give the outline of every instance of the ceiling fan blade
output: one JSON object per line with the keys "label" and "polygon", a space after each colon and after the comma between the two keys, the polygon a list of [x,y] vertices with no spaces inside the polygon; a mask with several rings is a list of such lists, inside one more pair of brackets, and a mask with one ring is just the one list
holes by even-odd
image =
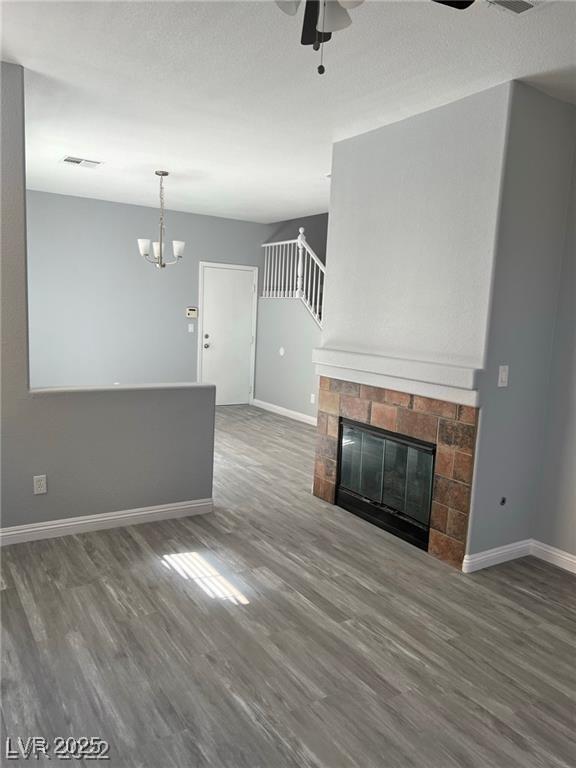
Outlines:
{"label": "ceiling fan blade", "polygon": [[320,5],[319,0],[306,0],[304,18],[301,41],[301,45],[312,45],[329,41],[332,35],[328,32],[321,33],[317,31],[317,25],[319,17]]}
{"label": "ceiling fan blade", "polygon": [[292,16],[296,15],[301,2],[301,0],[275,0],[277,6],[286,14]]}
{"label": "ceiling fan blade", "polygon": [[339,0],[339,4],[346,10],[351,10],[362,4],[366,0]]}
{"label": "ceiling fan blade", "polygon": [[352,19],[348,13],[337,0],[326,0],[326,2],[321,3],[317,26],[318,31],[333,32],[341,30],[351,25]]}
{"label": "ceiling fan blade", "polygon": [[433,0],[433,1],[447,6],[453,8],[461,10],[465,10],[473,4],[474,0]]}

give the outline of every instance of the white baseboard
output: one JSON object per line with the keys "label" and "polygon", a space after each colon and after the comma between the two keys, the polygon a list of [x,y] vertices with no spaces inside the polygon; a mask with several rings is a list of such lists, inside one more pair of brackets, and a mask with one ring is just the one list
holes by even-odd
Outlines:
{"label": "white baseboard", "polygon": [[471,555],[465,555],[462,567],[463,573],[469,573],[525,556],[531,555],[576,574],[576,556],[533,539],[528,539],[500,547],[495,548]]}
{"label": "white baseboard", "polygon": [[531,554],[543,560],[570,572],[576,573],[576,555],[569,553],[536,540],[532,540],[532,550]]}
{"label": "white baseboard", "polygon": [[263,401],[256,399],[252,399],[250,404],[254,406],[289,418],[315,426],[317,425],[317,419],[315,416],[311,416]]}
{"label": "white baseboard", "polygon": [[491,549],[478,553],[470,555],[466,554],[463,560],[462,569],[464,573],[470,573],[488,567],[532,554],[531,549],[531,544],[532,540],[528,539],[507,545]]}
{"label": "white baseboard", "polygon": [[0,546],[111,528],[161,520],[210,513],[213,508],[213,499],[199,499],[194,500],[162,505],[62,519],[16,526],[0,528]]}

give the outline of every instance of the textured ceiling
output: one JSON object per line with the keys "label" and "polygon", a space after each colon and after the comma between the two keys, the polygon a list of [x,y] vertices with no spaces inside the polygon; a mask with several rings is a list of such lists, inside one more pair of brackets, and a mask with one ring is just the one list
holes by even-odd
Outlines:
{"label": "textured ceiling", "polygon": [[[302,9],[295,19],[282,14],[272,2],[3,2],[2,58],[27,67],[28,184],[30,188],[155,206],[157,200],[156,167],[173,172],[167,183],[167,205],[173,209],[262,221],[274,221],[324,211],[328,206],[331,145],[335,141],[429,109],[514,78],[523,79],[560,98],[576,102],[576,3],[568,1],[548,2],[517,17],[480,1],[463,13],[427,1],[409,0],[402,2],[368,2],[352,11],[353,26],[335,35],[325,50],[326,75],[316,75],[317,56],[299,44]],[[65,166],[60,160],[67,154],[104,161],[97,170]]]}

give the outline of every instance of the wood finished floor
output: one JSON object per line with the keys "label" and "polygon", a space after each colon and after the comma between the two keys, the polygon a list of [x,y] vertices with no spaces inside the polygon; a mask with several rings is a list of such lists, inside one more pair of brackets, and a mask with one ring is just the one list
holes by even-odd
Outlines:
{"label": "wood finished floor", "polygon": [[531,557],[466,576],[357,518],[311,496],[314,431],[310,427],[249,407],[227,407],[218,410],[215,488],[216,512],[210,515],[6,547],[2,559],[2,736],[99,736],[111,742],[110,766],[158,768],[371,768],[573,768],[576,764],[576,579]]}

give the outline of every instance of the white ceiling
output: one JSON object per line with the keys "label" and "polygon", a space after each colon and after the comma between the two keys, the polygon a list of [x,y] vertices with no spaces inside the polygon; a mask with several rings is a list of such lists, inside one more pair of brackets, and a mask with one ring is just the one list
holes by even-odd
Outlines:
{"label": "white ceiling", "polygon": [[[425,0],[368,2],[351,12],[354,25],[335,35],[325,50],[326,75],[316,74],[317,54],[299,44],[302,10],[293,18],[283,15],[272,2],[3,2],[2,58],[27,67],[27,106],[28,182],[29,188],[155,206],[158,188],[152,171],[162,167],[172,172],[166,187],[168,208],[268,222],[324,211],[328,209],[331,148],[332,142],[443,104],[510,79],[522,78],[557,97],[576,102],[576,2],[548,2],[518,17],[478,0],[468,11],[456,11]],[[60,160],[67,154],[104,161],[97,170],[65,166]]]}

